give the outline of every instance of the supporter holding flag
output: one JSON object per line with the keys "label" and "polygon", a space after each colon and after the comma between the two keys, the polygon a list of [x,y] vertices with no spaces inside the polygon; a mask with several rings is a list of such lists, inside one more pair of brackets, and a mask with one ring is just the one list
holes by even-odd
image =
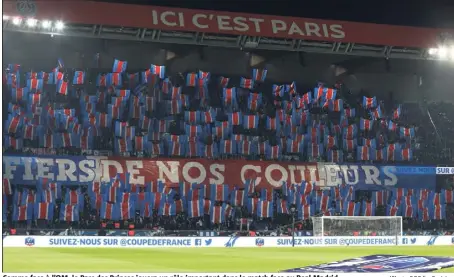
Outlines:
{"label": "supporter holding flag", "polygon": [[73,85],[83,85],[85,82],[85,72],[83,71],[75,71],[73,79]]}
{"label": "supporter holding flag", "polygon": [[265,69],[255,69],[254,67],[253,72],[253,81],[260,82],[264,83],[263,82],[265,81],[267,74],[267,70]]}
{"label": "supporter holding flag", "polygon": [[60,220],[63,221],[70,222],[74,222],[79,221],[79,211],[77,207],[73,205],[67,204],[62,203],[60,207]]}
{"label": "supporter holding flag", "polygon": [[363,96],[363,100],[362,105],[365,109],[372,109],[377,107],[377,101],[376,97],[368,98],[370,97]]}
{"label": "supporter holding flag", "polygon": [[227,201],[227,200],[229,197],[229,189],[228,185],[220,185],[212,184],[211,187],[211,195],[210,200],[215,201]]}
{"label": "supporter holding flag", "polygon": [[115,58],[113,65],[113,67],[112,72],[117,73],[124,73],[126,71],[128,62],[127,61],[123,61],[116,59]]}
{"label": "supporter holding flag", "polygon": [[230,78],[225,77],[221,76],[219,79],[219,83],[221,88],[226,88],[228,86],[230,79]]}
{"label": "supporter holding flag", "polygon": [[342,213],[343,216],[359,216],[361,203],[357,203],[353,201],[349,201],[344,204],[344,209]]}
{"label": "supporter holding flag", "polygon": [[220,224],[224,222],[225,222],[225,210],[223,206],[212,206],[211,208],[210,217],[210,221],[215,224]]}
{"label": "supporter holding flag", "polygon": [[54,205],[53,203],[45,202],[39,202],[35,203],[34,212],[34,218],[40,220],[53,220],[54,216]]}
{"label": "supporter holding flag", "polygon": [[153,63],[150,67],[150,70],[152,74],[156,75],[161,79],[165,79],[165,66],[153,65]]}
{"label": "supporter holding flag", "polygon": [[33,216],[33,210],[34,204],[30,203],[26,203],[23,205],[14,205],[13,208],[13,212],[12,221],[16,222],[19,221],[26,221],[28,222],[32,220]]}
{"label": "supporter holding flag", "polygon": [[241,77],[240,82],[240,87],[242,88],[249,89],[253,89],[254,85],[254,80],[250,79],[247,79],[243,77]]}
{"label": "supporter holding flag", "polygon": [[314,212],[315,208],[311,205],[307,204],[308,205],[301,205],[297,207],[298,209],[298,219],[308,220],[310,217],[314,215],[315,211]]}

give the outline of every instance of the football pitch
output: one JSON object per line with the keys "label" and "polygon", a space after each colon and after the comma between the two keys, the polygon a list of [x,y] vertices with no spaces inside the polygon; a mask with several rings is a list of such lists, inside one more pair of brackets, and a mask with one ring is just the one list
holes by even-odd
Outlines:
{"label": "football pitch", "polygon": [[[240,272],[278,272],[282,270],[337,261],[369,255],[413,255],[454,257],[454,246],[432,246],[408,247],[348,247],[290,248],[164,248],[142,249],[82,248],[3,248],[3,271],[12,273],[29,272],[35,273],[46,272],[56,273],[75,272],[81,273],[86,272],[115,272],[119,273],[123,272],[138,273],[225,272],[231,273]],[[454,272],[454,267],[443,269],[437,272]]]}

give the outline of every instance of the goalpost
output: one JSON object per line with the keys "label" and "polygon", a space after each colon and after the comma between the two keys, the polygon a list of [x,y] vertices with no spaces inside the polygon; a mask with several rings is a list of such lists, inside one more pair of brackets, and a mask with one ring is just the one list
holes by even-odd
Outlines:
{"label": "goalpost", "polygon": [[353,236],[354,232],[359,232],[361,236],[369,236],[373,233],[377,236],[391,236],[396,237],[396,244],[398,244],[399,240],[403,233],[402,217],[398,216],[351,216],[353,217],[345,216],[324,216],[320,217],[312,217],[313,227],[313,235],[317,237],[334,236]]}

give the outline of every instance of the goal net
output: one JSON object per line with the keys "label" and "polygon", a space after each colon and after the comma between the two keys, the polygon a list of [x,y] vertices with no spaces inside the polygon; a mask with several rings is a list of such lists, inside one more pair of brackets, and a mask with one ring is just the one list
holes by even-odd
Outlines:
{"label": "goal net", "polygon": [[402,217],[393,216],[387,217],[371,216],[373,217],[363,216],[357,216],[353,217],[343,216],[331,216],[325,217],[312,217],[313,227],[313,232],[314,236],[322,237],[327,236],[352,236],[356,235],[361,236],[395,236],[396,238],[402,236]]}

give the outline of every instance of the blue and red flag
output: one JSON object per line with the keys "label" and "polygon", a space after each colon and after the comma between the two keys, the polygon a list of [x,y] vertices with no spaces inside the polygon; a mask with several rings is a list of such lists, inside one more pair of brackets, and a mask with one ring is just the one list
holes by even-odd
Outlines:
{"label": "blue and red flag", "polygon": [[319,211],[325,211],[330,209],[331,207],[331,197],[327,195],[323,195],[323,194],[321,195],[317,195],[316,198],[316,210]]}
{"label": "blue and red flag", "polygon": [[315,212],[315,207],[314,209],[313,205],[307,204],[306,205],[302,205],[297,207],[298,209],[298,218],[303,220],[307,220],[312,216],[313,216]]}
{"label": "blue and red flag", "polygon": [[62,221],[71,222],[75,222],[79,221],[79,208],[73,205],[67,204],[62,203],[60,207],[60,220]]}
{"label": "blue and red flag", "polygon": [[38,79],[34,78],[32,79],[28,79],[27,82],[27,87],[30,91],[31,92],[42,92],[43,88],[43,81],[42,79]]}
{"label": "blue and red flag", "polygon": [[63,95],[67,96],[68,94],[68,85],[67,81],[61,80],[57,82],[57,93]]}
{"label": "blue and red flag", "polygon": [[158,213],[159,216],[175,216],[176,214],[176,206],[175,202],[171,203],[161,200],[161,202],[159,206]]}
{"label": "blue and red flag", "polygon": [[409,203],[402,203],[400,208],[401,210],[401,216],[405,218],[416,218],[417,216],[416,209],[414,206],[410,205],[407,204]]}
{"label": "blue and red flag", "polygon": [[380,191],[376,191],[372,192],[372,201],[378,206],[382,206],[387,204],[388,195],[388,191],[382,190]]}
{"label": "blue and red flag", "polygon": [[356,116],[356,112],[355,108],[347,108],[343,110],[343,116],[347,118],[352,118]]}
{"label": "blue and red flag", "polygon": [[374,121],[372,120],[370,120],[362,118],[361,117],[359,125],[360,130],[365,131],[365,130],[370,131],[372,130],[374,125]]}
{"label": "blue and red flag", "polygon": [[369,147],[363,146],[358,146],[357,149],[357,160],[360,161],[367,161],[371,160],[370,149]]}
{"label": "blue and red flag", "polygon": [[383,116],[380,106],[379,106],[373,110],[370,111],[370,114],[373,119],[377,120],[383,117]]}
{"label": "blue and red flag", "polygon": [[230,79],[231,78],[221,76],[219,79],[219,83],[221,88],[226,88],[228,86]]}
{"label": "blue and red flag", "polygon": [[127,67],[127,61],[123,61],[116,59],[115,58],[113,65],[113,67],[112,72],[117,73],[122,73],[126,71]]}
{"label": "blue and red flag", "polygon": [[224,106],[228,106],[235,105],[237,95],[236,88],[224,88],[223,91],[223,102]]}
{"label": "blue and red flag", "polygon": [[280,199],[277,202],[277,213],[280,214],[289,214],[289,211],[287,201]]}
{"label": "blue and red flag", "polygon": [[254,81],[253,79],[249,79],[242,77],[241,76],[240,83],[240,87],[243,88],[248,89],[252,89],[254,86]]}
{"label": "blue and red flag", "polygon": [[273,84],[272,91],[273,91],[273,95],[276,97],[284,97],[285,93],[285,85],[279,85]]}
{"label": "blue and red flag", "polygon": [[257,202],[257,216],[260,218],[268,218],[273,217],[273,203],[272,201],[262,200]]}
{"label": "blue and red flag", "polygon": [[187,208],[188,218],[191,218],[202,217],[204,214],[203,208],[202,201],[197,200],[187,201]]}
{"label": "blue and red flag", "polygon": [[211,187],[211,191],[210,189],[211,195],[210,200],[215,201],[227,201],[229,197],[229,190],[228,185],[220,185],[212,184]]}
{"label": "blue and red flag", "polygon": [[353,201],[349,201],[345,203],[344,204],[344,209],[342,213],[343,216],[359,216],[361,203],[357,203]]}
{"label": "blue and red flag", "polygon": [[256,69],[254,68],[252,74],[253,76],[253,80],[259,82],[264,82],[266,78],[267,74],[267,69]]}
{"label": "blue and red flag", "polygon": [[418,220],[422,222],[427,222],[431,220],[432,219],[434,214],[431,214],[430,209],[431,208],[425,207],[419,210],[418,211]]}
{"label": "blue and red flag", "polygon": [[115,139],[114,142],[114,149],[116,153],[120,153],[131,152],[132,150],[132,143],[130,139]]}
{"label": "blue and red flag", "polygon": [[231,194],[230,197],[230,203],[234,206],[244,206],[246,202],[247,195],[245,190],[234,189]]}
{"label": "blue and red flag", "polygon": [[85,82],[85,72],[83,71],[75,71],[73,79],[73,85],[83,85]]}
{"label": "blue and red flag", "polygon": [[73,190],[69,189],[66,192],[65,200],[65,204],[76,206],[79,210],[83,209],[84,201],[83,194],[81,194],[80,189]]}
{"label": "blue and red flag", "polygon": [[236,141],[232,140],[221,140],[219,143],[219,154],[224,155],[233,155],[237,154],[237,148]]}
{"label": "blue and red flag", "polygon": [[394,120],[396,120],[400,118],[401,114],[401,105],[399,105],[394,111],[393,109],[392,118]]}
{"label": "blue and red flag", "polygon": [[374,202],[372,201],[363,201],[361,207],[361,215],[364,216],[375,216],[375,210],[376,206]]}
{"label": "blue and red flag", "polygon": [[357,126],[353,124],[343,128],[343,137],[346,139],[352,139],[356,138],[357,132]]}
{"label": "blue and red flag", "polygon": [[377,101],[376,97],[368,98],[370,97],[363,96],[363,100],[362,104],[365,109],[371,109],[377,107]]}
{"label": "blue and red flag", "polygon": [[223,206],[212,206],[211,208],[210,217],[210,221],[215,224],[220,224],[224,222],[225,222],[225,210]]}
{"label": "blue and red flag", "polygon": [[159,76],[160,79],[165,79],[165,66],[153,65],[153,63],[150,67],[150,70],[152,74]]}
{"label": "blue and red flag", "polygon": [[343,151],[339,150],[335,150],[331,149],[328,152],[328,161],[331,162],[338,163],[343,162]]}
{"label": "blue and red flag", "polygon": [[452,190],[447,190],[443,189],[442,191],[441,189],[441,202],[446,204],[450,204],[454,203],[454,191]]}
{"label": "blue and red flag", "polygon": [[409,138],[411,139],[415,137],[415,130],[414,128],[410,128],[400,127],[399,129],[400,133],[400,137],[403,138]]}
{"label": "blue and red flag", "polygon": [[386,214],[386,216],[400,216],[401,213],[400,208],[399,206],[387,205]]}
{"label": "blue and red flag", "polygon": [[34,217],[35,219],[44,220],[53,220],[54,214],[54,204],[49,202],[37,202],[36,204],[35,202],[34,213]]}
{"label": "blue and red flag", "polygon": [[117,212],[115,212],[119,215],[119,219],[122,220],[127,220],[131,219],[135,217],[135,213],[134,211],[135,207],[135,203],[133,202],[128,202],[130,201],[126,202],[122,202],[115,204],[114,209],[117,209]]}
{"label": "blue and red flag", "polygon": [[196,124],[200,123],[200,111],[185,111],[185,113],[184,117],[186,122],[192,124]]}
{"label": "blue and red flag", "polygon": [[308,157],[315,159],[319,158],[319,157],[323,156],[324,151],[323,146],[322,144],[318,144],[312,143],[308,145],[308,149],[307,151]]}
{"label": "blue and red flag", "polygon": [[228,118],[229,124],[233,126],[238,125],[242,125],[243,119],[242,113],[240,112],[233,112],[228,114]]}
{"label": "blue and red flag", "polygon": [[404,148],[404,149],[397,150],[397,152],[396,159],[400,161],[411,161],[413,158],[413,153],[412,149],[408,148]]}
{"label": "blue and red flag", "polygon": [[441,204],[439,205],[430,205],[428,206],[429,210],[429,215],[430,219],[437,220],[442,220],[446,218],[446,212],[445,205]]}
{"label": "blue and red flag", "polygon": [[329,111],[334,112],[341,112],[343,109],[343,101],[342,99],[339,99],[335,100],[329,100],[328,103],[328,107]]}
{"label": "blue and red flag", "polygon": [[116,204],[107,202],[103,201],[101,205],[100,216],[101,219],[112,220],[118,220],[119,218],[118,210],[116,208],[115,210],[115,205]]}
{"label": "blue and red flag", "polygon": [[32,220],[33,216],[33,212],[34,204],[27,203],[24,205],[14,206],[13,209],[13,215],[12,220],[15,221],[28,221]]}
{"label": "blue and red flag", "polygon": [[9,148],[13,149],[18,150],[23,148],[23,141],[21,138],[17,138],[10,136],[6,136],[8,135],[4,136],[4,144],[5,148]]}
{"label": "blue and red flag", "polygon": [[243,127],[246,129],[257,129],[258,127],[259,119],[258,115],[244,115],[243,122]]}
{"label": "blue and red flag", "polygon": [[197,82],[198,78],[197,73],[191,72],[192,73],[187,73],[186,78],[186,86],[189,87],[196,87]]}
{"label": "blue and red flag", "polygon": [[277,160],[281,158],[282,148],[278,145],[273,146],[269,145],[268,144],[265,150],[266,151],[265,154],[266,158],[272,160]]}

